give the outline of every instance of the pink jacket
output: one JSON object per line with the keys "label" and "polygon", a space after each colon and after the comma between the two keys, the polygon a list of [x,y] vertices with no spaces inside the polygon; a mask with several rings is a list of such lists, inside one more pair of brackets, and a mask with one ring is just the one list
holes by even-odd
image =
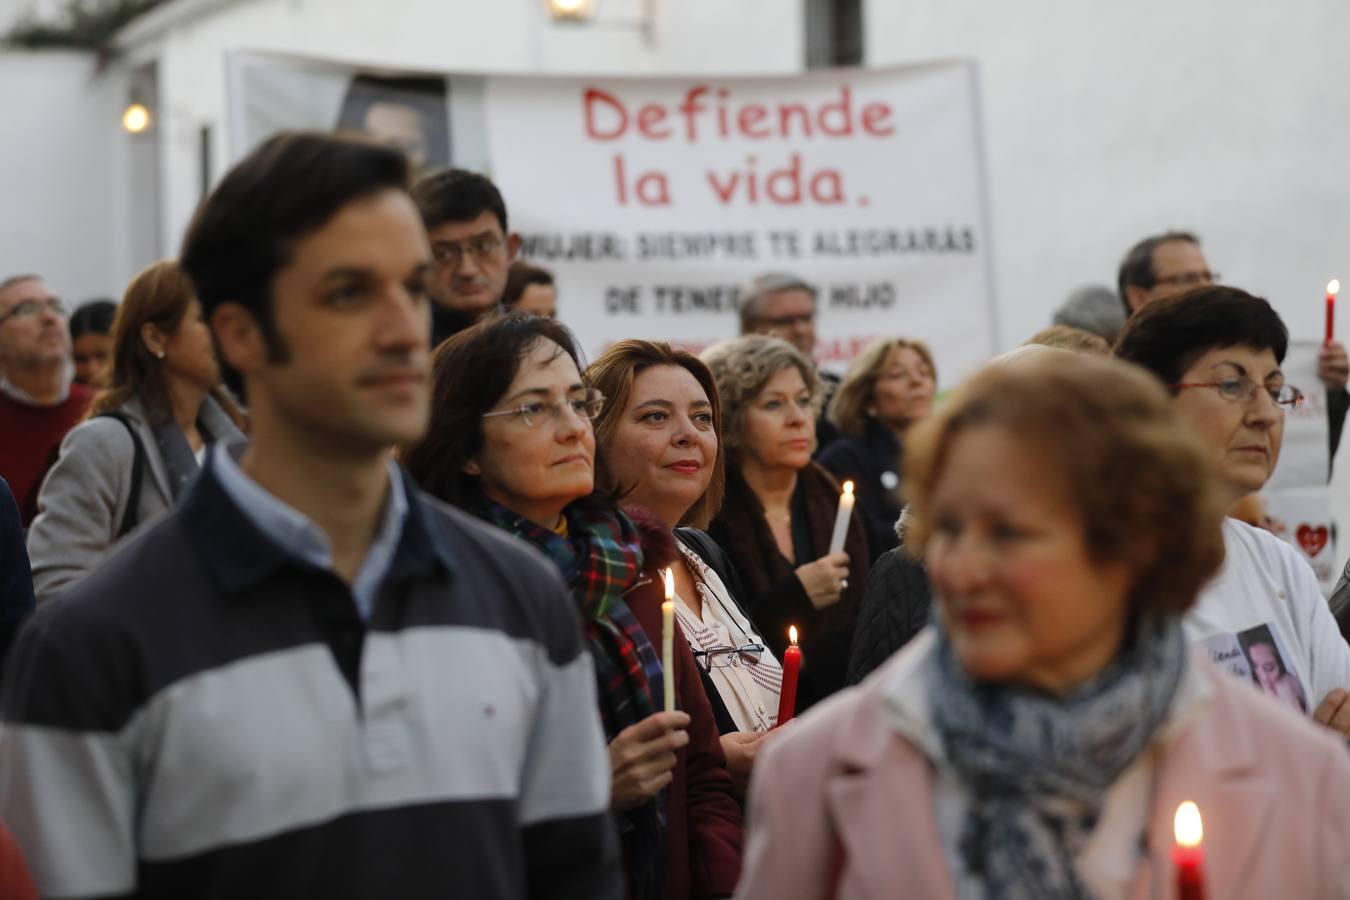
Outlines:
{"label": "pink jacket", "polygon": [[[1139,863],[1131,892],[1135,900],[1176,897],[1175,877],[1170,859],[1175,811],[1183,800],[1195,800],[1204,815],[1208,896],[1212,898],[1350,898],[1350,754],[1342,740],[1197,659],[1213,689],[1206,703],[1160,753],[1156,800],[1150,812],[1149,852]],[[748,839],[737,898],[912,898],[956,900],[933,814],[933,770],[926,756],[895,731],[882,712],[886,675],[898,662],[895,657],[866,682],[825,702],[764,747],[756,764],[750,792]]]}

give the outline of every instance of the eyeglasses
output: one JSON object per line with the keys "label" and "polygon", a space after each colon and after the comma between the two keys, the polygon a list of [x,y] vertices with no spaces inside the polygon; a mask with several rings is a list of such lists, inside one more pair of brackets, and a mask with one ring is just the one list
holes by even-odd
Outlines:
{"label": "eyeglasses", "polygon": [[1221,277],[1219,273],[1205,270],[1197,272],[1191,272],[1155,278],[1154,284],[1174,285],[1181,287],[1185,287],[1216,283],[1220,281]]}
{"label": "eyeglasses", "polygon": [[483,418],[503,416],[517,416],[527,426],[557,421],[565,407],[570,408],[575,415],[584,420],[591,421],[599,416],[604,407],[605,398],[601,392],[595,389],[589,389],[560,401],[551,401],[537,400],[512,408],[483,414]]}
{"label": "eyeglasses", "polygon": [[36,316],[45,309],[50,311],[58,316],[65,316],[66,308],[63,302],[56,298],[50,298],[43,300],[26,300],[17,304],[5,314],[0,316],[0,325],[12,318],[27,318]]}
{"label": "eyeglasses", "polygon": [[478,262],[494,255],[503,248],[504,242],[501,236],[491,232],[478,235],[461,242],[439,241],[432,244],[432,255],[437,263],[456,270],[462,264],[465,254],[470,254]]}
{"label": "eyeglasses", "polygon": [[1256,397],[1258,390],[1264,390],[1275,404],[1283,410],[1294,410],[1300,406],[1304,398],[1303,393],[1291,385],[1270,386],[1258,384],[1248,377],[1243,376],[1210,382],[1194,383],[1180,383],[1172,385],[1175,390],[1191,388],[1216,388],[1223,399],[1237,403],[1249,403]]}
{"label": "eyeglasses", "polygon": [[704,651],[694,651],[693,655],[699,667],[708,673],[713,668],[718,668],[745,665],[749,666],[758,664],[765,648],[762,644],[755,643],[736,647],[719,647]]}

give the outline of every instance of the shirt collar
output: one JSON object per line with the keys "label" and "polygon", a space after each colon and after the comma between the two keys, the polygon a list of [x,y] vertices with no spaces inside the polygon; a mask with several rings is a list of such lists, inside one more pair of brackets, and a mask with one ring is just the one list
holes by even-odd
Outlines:
{"label": "shirt collar", "polygon": [[[267,491],[243,471],[238,462],[246,445],[242,442],[227,446],[213,444],[200,480],[182,508],[214,573],[228,589],[242,591],[291,559],[321,570],[331,570],[331,546],[326,534],[302,513]],[[402,470],[391,460],[389,464],[389,490],[381,526],[353,583],[352,592],[364,616],[372,610],[375,596],[386,577],[423,571],[436,561],[448,570],[453,566],[450,554],[439,535],[432,533],[425,501],[414,502],[415,487],[408,483]],[[228,547],[218,540],[219,530],[231,528],[218,506],[222,500],[231,508],[246,533],[238,533]]]}

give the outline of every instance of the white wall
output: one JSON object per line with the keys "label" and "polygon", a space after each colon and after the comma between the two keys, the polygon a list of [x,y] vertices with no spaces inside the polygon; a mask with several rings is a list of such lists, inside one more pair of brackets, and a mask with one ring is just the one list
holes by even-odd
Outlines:
{"label": "white wall", "polygon": [[141,169],[139,180],[130,176],[129,167],[151,138],[134,139],[122,132],[118,123],[126,97],[125,81],[119,71],[97,72],[92,55],[80,53],[0,51],[0,123],[4,123],[0,147],[0,278],[23,271],[44,274],[58,293],[74,302],[96,294],[117,296],[134,270],[154,258],[157,248],[154,237],[130,224],[136,211],[156,205],[156,181]]}
{"label": "white wall", "polygon": [[[868,65],[960,56],[978,61],[983,99],[996,278],[1006,347],[1016,344],[1044,325],[1071,289],[1088,281],[1113,284],[1120,257],[1137,238],[1174,226],[1198,231],[1211,264],[1230,282],[1271,299],[1297,337],[1321,336],[1322,292],[1330,276],[1350,274],[1350,55],[1344,36],[1350,33],[1350,5],[1323,0],[1281,5],[1250,0],[1139,0],[1129,3],[1034,0],[994,4],[980,0],[866,0]],[[1350,338],[1350,310],[1344,310],[1340,331]]]}
{"label": "white wall", "polygon": [[624,23],[636,20],[639,0],[601,0],[599,21],[587,26],[555,24],[546,17],[542,0],[399,0],[392,4],[355,0],[244,0],[224,4],[197,22],[169,29],[160,43],[133,48],[134,54],[158,54],[161,91],[161,152],[164,167],[162,237],[165,246],[176,247],[200,197],[199,130],[204,124],[213,127],[217,179],[226,158],[226,53],[237,50],[287,53],[390,68],[437,71],[539,73],[613,73],[792,72],[801,68],[803,56],[801,0],[669,0],[659,3],[655,40],[650,44]]}
{"label": "white wall", "polygon": [[[992,214],[995,273],[1005,346],[1015,345],[1044,325],[1071,288],[1090,282],[1114,283],[1116,269],[1127,248],[1142,236],[1175,226],[1199,232],[1210,264],[1231,283],[1271,299],[1295,337],[1321,338],[1324,286],[1333,275],[1350,282],[1350,44],[1350,5],[1326,0],[1279,4],[1248,0],[1135,0],[1129,3],[1034,0],[998,4],[979,0],[866,0],[867,60],[871,66],[945,57],[973,57],[980,69]],[[1345,560],[1350,519],[1350,450],[1342,448],[1332,489],[1333,516],[1341,525],[1339,559]],[[1350,344],[1350,303],[1341,303],[1336,331]]]}

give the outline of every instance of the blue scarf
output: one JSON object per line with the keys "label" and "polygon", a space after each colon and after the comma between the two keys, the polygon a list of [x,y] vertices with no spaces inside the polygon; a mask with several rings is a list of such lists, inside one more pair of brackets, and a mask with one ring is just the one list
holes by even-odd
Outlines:
{"label": "blue scarf", "polygon": [[933,714],[947,757],[973,800],[961,836],[960,858],[991,900],[1053,900],[1090,897],[1073,864],[1095,827],[1107,789],[1140,756],[1166,718],[1185,666],[1186,648],[1178,618],[1170,615],[1139,618],[1116,660],[1105,671],[1063,699],[1001,685],[973,683],[963,671],[945,634],[939,629]]}

